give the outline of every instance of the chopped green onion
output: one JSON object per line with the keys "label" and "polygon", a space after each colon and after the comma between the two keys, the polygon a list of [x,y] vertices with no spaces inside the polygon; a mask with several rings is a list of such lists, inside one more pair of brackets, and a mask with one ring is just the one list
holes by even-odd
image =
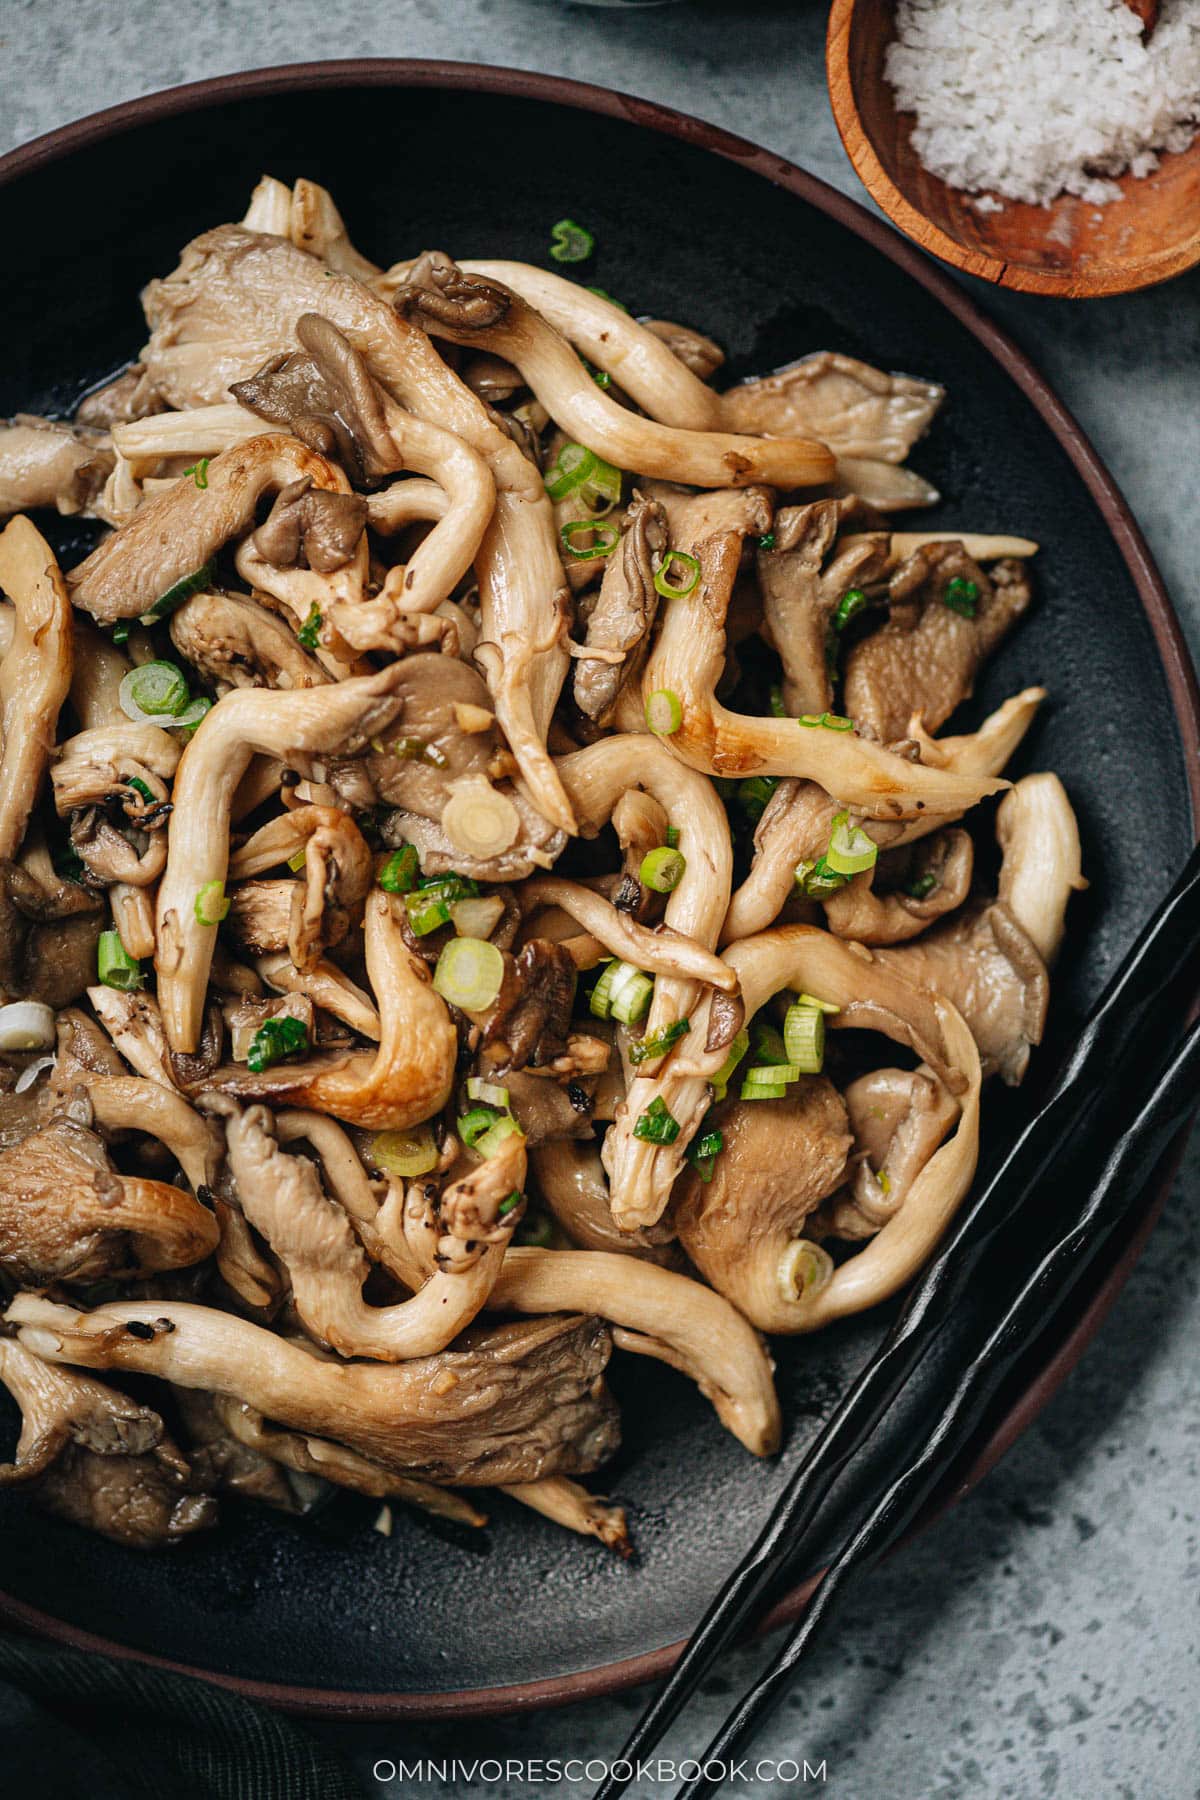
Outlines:
{"label": "chopped green onion", "polygon": [[680,840],[680,828],[668,825],[666,829],[666,843],[668,848],[678,848]]}
{"label": "chopped green onion", "polygon": [[467,1086],[468,1099],[500,1109],[508,1109],[510,1102],[510,1093],[507,1087],[489,1081],[481,1077],[473,1076],[468,1079]]}
{"label": "chopped green onion", "polygon": [[155,797],[153,792],[145,781],[136,776],[124,777],[124,785],[140,795],[147,803],[155,804]]}
{"label": "chopped green onion", "polygon": [[756,1059],[759,1064],[772,1063],[783,1064],[790,1061],[781,1032],[765,1018],[760,1018],[755,1021],[751,1034],[751,1039]]}
{"label": "chopped green onion", "polygon": [[814,862],[804,861],[797,864],[795,871],[795,883],[805,898],[819,900],[837,891],[846,884],[849,877],[838,873],[830,868],[824,854]]}
{"label": "chopped green onion", "polygon": [[685,1019],[674,1021],[653,1037],[645,1037],[629,1044],[629,1061],[635,1066],[663,1055],[690,1030],[690,1023]]}
{"label": "chopped green onion", "polygon": [[[568,522],[560,529],[560,538],[566,552],[576,560],[593,560],[609,556],[618,544],[620,535],[616,525],[608,522],[584,518]],[[574,536],[584,532],[594,533],[596,543],[580,548],[576,547]]]}
{"label": "chopped green onion", "polygon": [[261,1073],[278,1061],[308,1046],[308,1033],[304,1022],[287,1014],[266,1018],[251,1040],[246,1064],[251,1073]]}
{"label": "chopped green onion", "polygon": [[202,721],[212,709],[214,702],[206,696],[198,696],[191,701],[184,711],[172,722],[172,728],[178,727],[184,729],[186,737],[190,739]]}
{"label": "chopped green onion", "polygon": [[867,596],[863,590],[851,587],[840,599],[832,617],[832,624],[835,632],[841,633],[846,627],[867,605]]}
{"label": "chopped green onion", "polygon": [[589,1009],[593,1016],[605,1019],[611,1017],[611,989],[616,970],[621,966],[618,960],[613,959],[608,961],[599,978],[595,983],[589,997]]}
{"label": "chopped green onion", "polygon": [[786,1084],[796,1081],[804,1071],[793,1061],[771,1064],[757,1064],[745,1070],[743,1078],[744,1083],[753,1086]]}
{"label": "chopped green onion", "polygon": [[586,290],[606,301],[628,316],[629,309],[621,302],[601,287],[591,286]]}
{"label": "chopped green onion", "polygon": [[815,1008],[824,1014],[832,1016],[840,1013],[841,1009],[840,1005],[818,998],[805,991],[801,991],[797,996],[797,1003],[803,1006]]}
{"label": "chopped green onion", "polygon": [[918,901],[925,900],[937,885],[937,877],[933,872],[928,871],[904,886],[903,892],[910,897]]}
{"label": "chopped green onion", "polygon": [[495,1119],[491,1127],[476,1140],[474,1147],[478,1154],[487,1159],[496,1154],[506,1140],[514,1135],[524,1136],[522,1128],[511,1115],[503,1115]]}
{"label": "chopped green onion", "polygon": [[557,502],[577,493],[585,505],[593,512],[610,511],[621,499],[622,472],[578,442],[568,442],[562,446],[557,461],[545,477],[544,485],[549,498]]}
{"label": "chopped green onion", "polygon": [[593,988],[588,1004],[593,1015],[602,1018],[614,1017],[624,1024],[633,1024],[643,1017],[648,1009],[654,983],[636,966],[624,961],[614,961],[609,964]]}
{"label": "chopped green onion", "polygon": [[822,728],[842,732],[855,730],[853,719],[823,711],[820,715],[814,714],[800,715],[797,721],[801,726],[808,728]]}
{"label": "chopped green onion", "polygon": [[112,642],[117,646],[127,642],[130,636],[131,624],[130,619],[122,619],[115,624],[112,631]]}
{"label": "chopped green onion", "polygon": [[411,1178],[433,1171],[440,1160],[439,1152],[430,1124],[424,1123],[406,1130],[391,1130],[379,1132],[373,1136],[370,1146],[370,1155],[375,1164],[386,1171],[405,1178]]}
{"label": "chopped green onion", "polygon": [[771,714],[778,718],[788,717],[786,705],[783,698],[782,689],[779,684],[772,684],[769,691],[769,705]]}
{"label": "chopped green onion", "polygon": [[682,722],[682,706],[679,698],[672,690],[656,690],[649,696],[645,704],[645,717],[648,728],[658,736],[671,736],[680,729]]}
{"label": "chopped green onion", "polygon": [[452,871],[443,874],[421,877],[418,883],[419,888],[423,894],[429,897],[435,896],[451,903],[479,896],[479,885],[473,878]]}
{"label": "chopped green onion", "polygon": [[589,372],[593,381],[602,390],[607,390],[611,385],[611,376],[607,371],[597,368],[591,368]]}
{"label": "chopped green onion", "polygon": [[475,1106],[457,1120],[456,1131],[461,1140],[468,1148],[473,1148],[497,1121],[497,1114],[492,1110],[483,1106]]}
{"label": "chopped green onion", "polygon": [[639,871],[640,883],[658,893],[670,893],[678,886],[686,869],[686,859],[676,848],[660,847],[651,851],[643,858]]}
{"label": "chopped green onion", "polygon": [[317,650],[319,642],[319,633],[324,620],[318,604],[314,600],[302,625],[298,628],[297,637],[300,644],[308,650]]}
{"label": "chopped green onion", "polygon": [[439,957],[433,979],[433,986],[449,1003],[465,1011],[480,1012],[490,1007],[498,996],[503,982],[505,969],[504,957],[498,947],[488,941],[470,937],[456,937],[446,944]]}
{"label": "chopped green onion", "polygon": [[788,1055],[799,1073],[819,1074],[823,1066],[825,1038],[825,1012],[817,1005],[807,1005],[797,1001],[788,1007],[784,1024],[784,1037]]}
{"label": "chopped green onion", "polygon": [[212,585],[214,574],[213,565],[208,562],[195,571],[183,577],[166,591],[141,618],[142,623],[149,624],[168,616],[180,607],[193,595]]}
{"label": "chopped green onion", "polygon": [[[665,554],[658,570],[653,576],[653,585],[659,594],[667,598],[688,596],[695,590],[700,578],[700,564],[697,558],[688,553],[671,548]],[[671,570],[677,564],[691,577],[685,580],[681,577],[678,582],[671,580]]]}
{"label": "chopped green onion", "polygon": [[641,1113],[633,1128],[633,1136],[640,1140],[660,1145],[671,1144],[678,1138],[681,1128],[679,1123],[668,1110],[661,1096],[656,1096],[648,1108]]}
{"label": "chopped green onion", "polygon": [[787,1088],[785,1084],[755,1083],[747,1081],[743,1083],[740,1096],[744,1101],[784,1098],[787,1094]]}
{"label": "chopped green onion", "polygon": [[891,1180],[886,1170],[881,1168],[876,1174],[877,1183],[885,1194],[889,1194],[892,1186]]}
{"label": "chopped green onion", "polygon": [[703,1123],[699,1132],[685,1151],[685,1158],[695,1166],[700,1178],[705,1184],[711,1182],[714,1171],[716,1158],[724,1147],[723,1133],[719,1129],[707,1128]]}
{"label": "chopped green onion", "polygon": [[202,490],[207,489],[208,485],[207,472],[211,458],[202,456],[196,464],[184,469],[182,473],[184,477],[191,476],[197,489]]}
{"label": "chopped green onion", "polygon": [[305,868],[307,859],[307,844],[299,849],[286,860],[288,868],[297,873]]}
{"label": "chopped green onion", "polygon": [[968,619],[975,619],[979,592],[978,584],[973,580],[955,576],[949,581],[942,596],[944,604],[951,610]]}
{"label": "chopped green onion", "polygon": [[513,1190],[500,1204],[498,1208],[498,1217],[502,1218],[508,1216],[521,1204],[524,1197],[520,1190]]}
{"label": "chopped green onion", "polygon": [[134,991],[142,986],[144,978],[139,961],[127,953],[116,930],[108,930],[101,933],[98,942],[98,979],[101,984],[120,991]]}
{"label": "chopped green onion", "polygon": [[179,667],[171,662],[155,660],[133,669],[122,680],[119,690],[119,701],[127,716],[139,722],[148,717],[155,719],[162,717],[178,718],[187,710],[189,703],[189,690],[187,681]]}
{"label": "chopped green onion", "polygon": [[761,816],[772,796],[778,784],[778,778],[772,777],[754,776],[739,783],[736,790],[738,804],[752,822],[756,822]]}
{"label": "chopped green onion", "polygon": [[419,870],[419,855],[414,845],[406,844],[389,854],[381,866],[377,876],[378,885],[388,893],[399,894],[412,892]]}
{"label": "chopped green onion", "polygon": [[230,911],[230,900],[225,896],[224,882],[220,880],[213,880],[202,885],[194,898],[194,915],[199,923],[208,927],[214,927],[222,922]]}
{"label": "chopped green onion", "polygon": [[759,549],[766,550],[770,550],[774,548],[776,543],[776,535],[774,531],[770,531],[759,536],[757,541]]}
{"label": "chopped green onion", "polygon": [[878,857],[878,846],[864,829],[850,825],[847,811],[835,816],[825,858],[828,867],[836,873],[845,876],[853,876],[873,867]]}
{"label": "chopped green onion", "polygon": [[409,925],[415,936],[429,935],[450,922],[449,904],[443,899],[431,897],[422,891],[405,894],[405,904]]}
{"label": "chopped green onion", "polygon": [[551,227],[551,244],[549,252],[552,259],[560,263],[574,264],[587,260],[593,253],[595,245],[594,234],[570,218],[564,218]]}
{"label": "chopped green onion", "polygon": [[717,1100],[724,1098],[728,1084],[750,1047],[750,1037],[747,1029],[741,1028],[733,1040],[726,1060],[719,1071],[711,1078]]}

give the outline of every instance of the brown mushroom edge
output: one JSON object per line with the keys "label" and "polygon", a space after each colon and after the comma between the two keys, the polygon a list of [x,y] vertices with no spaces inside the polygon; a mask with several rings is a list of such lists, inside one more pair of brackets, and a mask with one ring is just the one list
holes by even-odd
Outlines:
{"label": "brown mushroom edge", "polygon": [[[1200,694],[1181,628],[1143,535],[1117,486],[1075,420],[1024,353],[953,281],[892,229],[822,181],[745,139],[660,104],[567,79],[475,64],[399,59],[352,59],[261,69],[168,89],[78,120],[0,157],[0,186],[128,129],[229,101],[344,88],[437,89],[532,99],[616,118],[719,155],[787,190],[879,251],[941,304],[993,357],[1039,414],[1093,498],[1123,558],[1155,638],[1187,760],[1193,816],[1200,817]],[[435,1693],[361,1693],[261,1682],[218,1673],[129,1649],[0,1593],[0,1618],[75,1647],[176,1670],[299,1714],[384,1719],[485,1716],[537,1709],[607,1694],[666,1674],[684,1647],[680,1642],[600,1667],[515,1686]],[[1163,1158],[1146,1199],[1120,1236],[1103,1281],[1074,1312],[1062,1336],[1057,1329],[1029,1352],[1035,1372],[1023,1392],[986,1428],[977,1451],[930,1502],[913,1529],[919,1531],[982,1480],[1051,1399],[1103,1322],[1130,1274],[1163,1207],[1186,1146],[1185,1132]],[[787,1593],[759,1627],[771,1630],[800,1615],[819,1578],[815,1576]]]}

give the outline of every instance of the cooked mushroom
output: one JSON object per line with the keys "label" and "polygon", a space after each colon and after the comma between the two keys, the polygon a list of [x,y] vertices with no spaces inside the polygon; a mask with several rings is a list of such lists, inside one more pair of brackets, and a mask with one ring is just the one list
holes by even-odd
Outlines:
{"label": "cooked mushroom", "polygon": [[[750,493],[739,527],[701,538],[694,534],[702,524],[672,534],[673,546],[686,549],[699,564],[695,591],[665,609],[663,625],[643,672],[642,691],[647,701],[655,692],[670,692],[680,705],[681,723],[670,739],[673,750],[693,767],[717,776],[779,775],[806,776],[819,783],[834,797],[875,817],[904,818],[925,811],[961,811],[1005,783],[969,777],[907,761],[860,735],[850,720],[814,715],[806,720],[755,718],[729,711],[714,696],[724,665],[726,613],[740,561],[743,537],[759,528]],[[711,505],[711,495],[697,503],[698,520]]]}
{"label": "cooked mushroom", "polygon": [[1066,908],[1071,893],[1085,888],[1077,820],[1060,779],[1050,772],[1025,777],[1005,796],[997,812],[996,831],[1003,855],[998,898],[1029,938],[1048,969],[1054,966],[1064,933]]}
{"label": "cooked mushroom", "polygon": [[633,414],[601,392],[560,332],[516,293],[497,282],[466,274],[449,260],[432,257],[426,265],[427,286],[412,280],[393,294],[393,305],[434,335],[501,355],[515,365],[548,413],[573,437],[621,468],[706,487],[741,486],[765,480],[785,489],[816,484],[833,476],[833,460],[823,445],[807,435],[745,438],[707,430],[683,431]]}
{"label": "cooked mushroom", "polygon": [[0,1339],[0,1379],[22,1410],[22,1429],[15,1463],[0,1467],[0,1486],[32,1481],[41,1508],[135,1549],[153,1549],[216,1523],[216,1506],[209,1494],[194,1491],[189,1464],[165,1432],[162,1420],[153,1410],[77,1372],[54,1368],[14,1339]]}
{"label": "cooked mushroom", "polygon": [[787,1098],[769,1106],[753,1101],[730,1102],[716,1109],[710,1123],[722,1133],[723,1145],[707,1182],[689,1165],[676,1189],[673,1219],[686,1252],[705,1277],[762,1331],[796,1331],[803,1308],[796,1303],[809,1285],[829,1277],[826,1254],[810,1242],[804,1228],[808,1216],[842,1184],[852,1143],[845,1104],[832,1083],[822,1076],[804,1076],[790,1086]]}
{"label": "cooked mushroom", "polygon": [[643,927],[598,894],[579,884],[551,876],[531,878],[522,889],[522,901],[528,907],[555,906],[565,911],[613,955],[628,960],[640,968],[677,979],[714,985],[727,992],[737,985],[720,958],[667,924],[652,928]]}
{"label": "cooked mushroom", "polygon": [[889,585],[891,599],[889,620],[851,647],[845,661],[844,704],[858,726],[886,745],[904,737],[910,714],[920,712],[926,729],[934,732],[971,693],[978,668],[1030,604],[1031,590],[1023,563],[1007,559],[994,564],[989,575],[956,542],[932,543],[915,552],[893,573]]}
{"label": "cooked mushroom", "polygon": [[171,812],[169,781],[177,767],[181,750],[177,742],[161,727],[128,723],[80,733],[62,745],[50,774],[58,815],[71,817],[71,843],[96,883],[145,887],[157,880],[165,865],[167,845],[164,829]]}
{"label": "cooked mushroom", "polygon": [[625,515],[619,547],[606,561],[600,591],[588,614],[583,648],[577,653],[573,695],[581,711],[602,724],[614,708],[623,683],[634,678],[643,658],[638,652],[647,641],[658,607],[658,593],[654,585],[654,556],[661,556],[667,545],[666,517],[660,503],[636,492]]}
{"label": "cooked mushroom", "polygon": [[4,743],[0,757],[0,860],[14,857],[22,840],[53,743],[59,710],[70,688],[72,655],[70,602],[52,550],[28,519],[18,515],[0,534],[0,588],[14,606],[14,633],[0,668],[0,734]]}
{"label": "cooked mushroom", "polygon": [[846,593],[878,578],[887,560],[886,535],[860,537],[851,549],[837,543],[838,533],[850,503],[827,499],[801,507],[784,507],[777,512],[773,527],[773,547],[759,549],[757,560],[765,622],[783,665],[782,697],[787,713],[820,715],[834,706],[829,651],[834,635],[833,616]]}
{"label": "cooked mushroom", "polygon": [[837,456],[896,464],[903,462],[917,440],[926,433],[946,394],[938,384],[902,375],[888,375],[852,357],[837,353],[821,352],[805,357],[772,375],[739,384],[722,395],[722,416],[726,429],[784,435],[810,434],[823,440]]}
{"label": "cooked mushroom", "polygon": [[534,1185],[565,1232],[579,1248],[637,1256],[659,1263],[670,1259],[673,1229],[664,1224],[645,1231],[622,1231],[612,1218],[606,1174],[596,1144],[560,1138],[535,1146],[529,1144]]}
{"label": "cooked mushroom", "polygon": [[99,434],[32,415],[19,414],[10,421],[0,420],[0,518],[33,509],[54,507],[60,514],[73,515],[88,509],[102,489],[114,464],[113,454]]}
{"label": "cooked mushroom", "polygon": [[53,1362],[142,1372],[244,1402],[283,1426],[342,1442],[389,1470],[442,1483],[478,1486],[589,1472],[614,1451],[618,1435],[615,1409],[601,1379],[612,1345],[607,1327],[594,1317],[558,1317],[470,1330],[455,1349],[402,1364],[330,1363],[237,1316],[182,1302],[127,1302],[80,1312],[25,1293],[15,1298],[5,1315],[29,1350]]}
{"label": "cooked mushroom", "polygon": [[110,1276],[125,1278],[196,1263],[215,1249],[219,1232],[213,1215],[184,1191],[162,1182],[119,1174],[113,1167],[101,1138],[93,1131],[93,1108],[81,1092],[59,1104],[46,1123],[0,1153],[0,1265],[21,1282],[39,1286],[54,1280],[82,1281]]}
{"label": "cooked mushroom", "polygon": [[627,1558],[634,1554],[625,1509],[591,1493],[580,1485],[559,1476],[534,1483],[506,1484],[500,1491],[559,1525],[583,1535],[594,1535],[606,1547]]}
{"label": "cooked mushroom", "polygon": [[59,877],[44,883],[22,864],[0,861],[0,993],[6,999],[32,999],[57,1008],[73,1003],[95,977],[97,943],[105,922],[98,897],[77,883]]}
{"label": "cooked mushroom", "polygon": [[181,656],[221,693],[231,687],[267,687],[275,689],[302,689],[324,685],[332,679],[317,659],[301,648],[292,630],[269,610],[245,597],[213,591],[187,602],[170,617],[170,635]]}
{"label": "cooked mushroom", "polygon": [[905,873],[903,884],[880,893],[876,881],[880,865],[855,876],[824,900],[826,925],[838,936],[873,946],[899,943],[920,935],[936,920],[956,910],[968,897],[974,864],[974,845],[967,831],[951,828],[924,838],[914,855],[904,855]]}
{"label": "cooked mushroom", "polygon": [[943,1084],[929,1072],[884,1068],[858,1078],[847,1087],[844,1097],[855,1145],[857,1164],[847,1191],[830,1202],[812,1222],[813,1237],[826,1227],[831,1235],[852,1240],[874,1236],[905,1204],[917,1176],[921,1173],[955,1121],[959,1109]]}
{"label": "cooked mushroom", "polygon": [[228,867],[230,818],[234,793],[255,752],[285,757],[295,751],[338,752],[368,739],[397,715],[396,687],[403,665],[395,665],[375,675],[291,693],[236,689],[224,695],[206,717],[184,752],[175,781],[166,871],[159,890],[157,912],[159,999],[171,1048],[190,1052],[196,1047],[215,930],[199,920],[195,902],[202,889],[224,881]]}
{"label": "cooked mushroom", "polygon": [[411,1299],[385,1308],[369,1305],[361,1295],[370,1265],[343,1209],[325,1195],[314,1163],[279,1149],[268,1110],[260,1105],[242,1111],[229,1100],[214,1095],[208,1107],[224,1119],[229,1161],[245,1216],[270,1245],[290,1278],[295,1308],[312,1336],[347,1356],[366,1356],[390,1362],[428,1356],[445,1348],[479,1312],[496,1277],[517,1219],[517,1208],[504,1218],[497,1215],[501,1202],[524,1182],[525,1156],[520,1136],[510,1138],[500,1153],[462,1181],[443,1200],[443,1209],[469,1203],[478,1218],[473,1240],[484,1247],[470,1264],[437,1271]]}
{"label": "cooked mushroom", "polygon": [[265,824],[229,858],[229,879],[239,881],[304,855],[304,881],[285,884],[291,889],[287,932],[282,945],[260,942],[250,947],[260,950],[286,947],[297,969],[313,968],[324,951],[340,941],[357,918],[373,879],[373,858],[360,830],[345,813],[330,807],[300,806]]}

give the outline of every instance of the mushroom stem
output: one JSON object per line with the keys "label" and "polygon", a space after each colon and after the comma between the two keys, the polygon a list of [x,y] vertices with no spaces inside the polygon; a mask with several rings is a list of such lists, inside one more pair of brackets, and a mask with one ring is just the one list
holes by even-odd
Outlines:
{"label": "mushroom stem", "polygon": [[624,1507],[592,1494],[578,1483],[559,1477],[552,1477],[541,1481],[503,1485],[499,1491],[564,1528],[582,1535],[593,1535],[607,1548],[627,1559],[633,1554],[633,1545],[629,1535],[627,1517]]}
{"label": "mushroom stem", "polygon": [[59,711],[70,689],[72,658],[71,609],[64,581],[50,546],[27,518],[18,514],[0,534],[0,588],[14,606],[14,630],[0,669],[0,859],[15,858],[27,828],[30,814],[53,746]]}
{"label": "mushroom stem", "polygon": [[1041,773],[1022,778],[1004,798],[997,812],[996,831],[1003,853],[998,896],[1033,943],[1047,967],[1054,966],[1065,930],[1065,915],[1070,894],[1088,887],[1082,873],[1082,856],[1076,816],[1061,782],[1054,773]]}

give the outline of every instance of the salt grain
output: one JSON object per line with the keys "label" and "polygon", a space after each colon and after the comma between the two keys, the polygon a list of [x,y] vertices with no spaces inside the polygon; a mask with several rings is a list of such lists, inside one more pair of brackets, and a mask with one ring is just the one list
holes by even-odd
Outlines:
{"label": "salt grain", "polygon": [[916,112],[913,146],[925,167],[958,189],[1044,204],[1065,191],[1098,206],[1122,196],[1112,177],[1129,170],[1140,177],[1158,166],[1158,152],[1186,150],[1200,123],[1200,0],[1164,0],[1158,24],[1146,43],[1140,21],[1124,0],[1002,0],[983,7],[978,0],[898,0],[895,39],[886,53],[885,73],[901,110]]}

